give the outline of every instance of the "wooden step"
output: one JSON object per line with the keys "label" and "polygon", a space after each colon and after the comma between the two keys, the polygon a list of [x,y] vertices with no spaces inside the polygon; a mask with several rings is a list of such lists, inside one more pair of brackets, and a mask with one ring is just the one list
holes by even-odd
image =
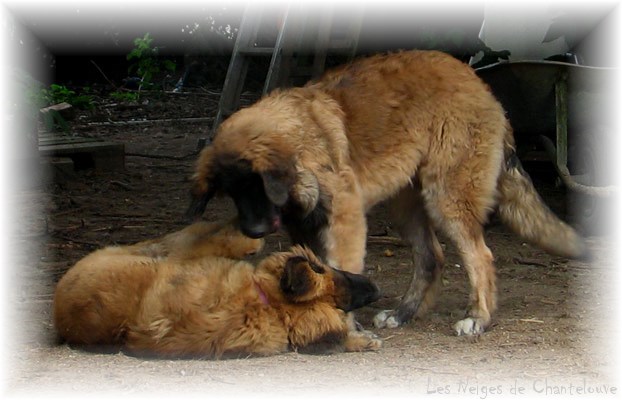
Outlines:
{"label": "wooden step", "polygon": [[123,143],[112,142],[104,141],[100,139],[50,133],[41,133],[39,136],[39,153],[41,157],[68,157],[73,161],[75,169],[80,169],[95,168],[96,170],[107,171],[123,170],[125,158],[125,147]]}

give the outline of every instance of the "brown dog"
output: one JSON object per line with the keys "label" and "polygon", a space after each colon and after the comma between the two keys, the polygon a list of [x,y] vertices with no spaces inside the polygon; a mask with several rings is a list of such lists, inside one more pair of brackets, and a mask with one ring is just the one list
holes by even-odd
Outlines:
{"label": "brown dog", "polygon": [[497,208],[501,219],[522,237],[553,253],[569,257],[581,257],[587,254],[586,245],[573,229],[558,219],[541,200],[515,154],[513,134],[502,107],[470,67],[441,52],[409,51],[363,59],[327,73],[322,78],[303,87],[273,92],[252,106],[237,112],[221,125],[212,145],[202,151],[197,164],[189,215],[199,215],[214,194],[225,193],[232,197],[237,206],[242,231],[250,237],[263,237],[284,224],[295,243],[304,243],[331,265],[354,273],[363,271],[366,239],[366,212],[379,202],[388,201],[396,229],[413,248],[414,272],[412,282],[396,311],[381,312],[375,320],[377,327],[395,327],[409,320],[432,300],[444,260],[435,230],[444,232],[457,246],[472,285],[471,304],[467,317],[455,325],[457,334],[481,334],[489,325],[496,306],[496,280],[492,254],[484,241],[483,226],[492,210]]}
{"label": "brown dog", "polygon": [[231,225],[216,227],[201,222],[160,239],[125,247],[112,247],[94,252],[77,263],[58,283],[54,300],[54,320],[57,331],[68,343],[98,350],[114,350],[121,348],[136,354],[172,357],[217,357],[237,355],[269,355],[293,349],[312,352],[376,350],[382,342],[364,333],[348,331],[344,313],[378,299],[378,288],[365,277],[335,270],[321,263],[307,248],[295,247],[288,252],[276,253],[266,258],[256,267],[246,262],[220,257],[209,257],[211,253],[232,257],[242,257],[261,248],[261,241],[237,234]]}
{"label": "brown dog", "polygon": [[168,234],[160,238],[143,241],[133,245],[118,247],[108,247],[101,251],[112,254],[121,254],[144,256],[161,259],[165,258],[177,261],[187,261],[199,259],[208,256],[240,259],[258,252],[263,248],[263,240],[250,238],[240,233],[237,218],[226,222],[215,222],[199,221],[192,224],[179,231]]}

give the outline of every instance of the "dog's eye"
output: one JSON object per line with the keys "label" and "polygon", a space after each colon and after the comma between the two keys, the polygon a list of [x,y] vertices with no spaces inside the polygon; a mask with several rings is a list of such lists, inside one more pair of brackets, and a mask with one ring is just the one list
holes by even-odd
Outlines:
{"label": "dog's eye", "polygon": [[325,271],[324,267],[321,266],[314,263],[309,263],[310,266],[313,271],[319,274],[324,274],[325,272]]}

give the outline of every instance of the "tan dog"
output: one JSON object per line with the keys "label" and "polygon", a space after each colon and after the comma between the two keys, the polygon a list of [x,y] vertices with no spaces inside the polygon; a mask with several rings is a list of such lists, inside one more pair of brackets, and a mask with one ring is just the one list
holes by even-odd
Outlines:
{"label": "tan dog", "polygon": [[262,249],[264,240],[249,238],[241,234],[237,226],[237,220],[226,222],[213,222],[199,221],[179,231],[154,239],[127,246],[109,246],[89,254],[75,264],[61,279],[57,285],[54,303],[54,318],[56,327],[60,335],[70,343],[89,345],[111,345],[121,343],[126,333],[128,323],[138,311],[141,297],[156,274],[159,264],[167,260],[178,264],[200,259],[207,256],[217,256],[235,259],[241,259]]}
{"label": "tan dog", "polygon": [[115,350],[122,348],[135,354],[174,357],[216,357],[238,355],[269,355],[293,349],[312,352],[377,350],[382,342],[366,333],[349,332],[344,313],[378,299],[378,288],[365,277],[335,270],[321,263],[307,248],[295,247],[289,252],[276,253],[266,258],[256,267],[246,262],[220,257],[209,257],[212,253],[232,257],[241,257],[260,248],[262,241],[237,235],[231,224],[215,228],[212,224],[199,223],[160,239],[125,247],[112,247],[94,252],[77,263],[58,283],[54,300],[54,323],[61,337],[69,343],[96,350]]}
{"label": "tan dog", "polygon": [[432,300],[444,260],[435,230],[444,232],[457,246],[472,285],[471,304],[467,317],[454,325],[458,334],[480,334],[488,327],[496,307],[496,280],[492,254],[484,241],[483,226],[492,210],[497,208],[502,221],[525,239],[553,253],[569,257],[581,257],[587,254],[586,245],[573,229],[558,219],[541,200],[515,154],[513,134],[502,107],[470,67],[442,52],[409,51],[363,59],[327,73],[322,78],[303,87],[273,92],[252,106],[237,112],[221,125],[212,145],[202,151],[197,164],[189,215],[199,215],[214,194],[224,193],[232,197],[237,206],[242,231],[250,237],[263,237],[285,224],[294,242],[308,245],[331,265],[355,273],[363,271],[366,239],[366,212],[381,201],[388,201],[394,225],[413,249],[414,273],[411,284],[396,311],[384,311],[374,321],[378,327],[394,327],[408,321]]}
{"label": "tan dog", "polygon": [[252,239],[240,233],[237,219],[225,222],[215,222],[199,221],[192,224],[179,231],[168,234],[160,238],[143,241],[133,245],[118,247],[108,247],[101,251],[113,254],[123,254],[145,256],[155,258],[166,258],[178,261],[186,261],[200,259],[207,256],[222,257],[236,259],[240,259],[258,252],[262,249],[264,242],[260,239]]}

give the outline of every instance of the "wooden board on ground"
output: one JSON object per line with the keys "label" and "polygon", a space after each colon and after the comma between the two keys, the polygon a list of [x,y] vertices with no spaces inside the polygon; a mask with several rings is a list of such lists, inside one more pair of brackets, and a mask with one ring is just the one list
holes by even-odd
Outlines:
{"label": "wooden board on ground", "polygon": [[123,143],[111,142],[103,141],[99,139],[75,136],[67,134],[39,133],[39,154],[43,157],[67,157],[72,159],[76,169],[94,168],[100,170],[122,170],[124,167],[125,152]]}

